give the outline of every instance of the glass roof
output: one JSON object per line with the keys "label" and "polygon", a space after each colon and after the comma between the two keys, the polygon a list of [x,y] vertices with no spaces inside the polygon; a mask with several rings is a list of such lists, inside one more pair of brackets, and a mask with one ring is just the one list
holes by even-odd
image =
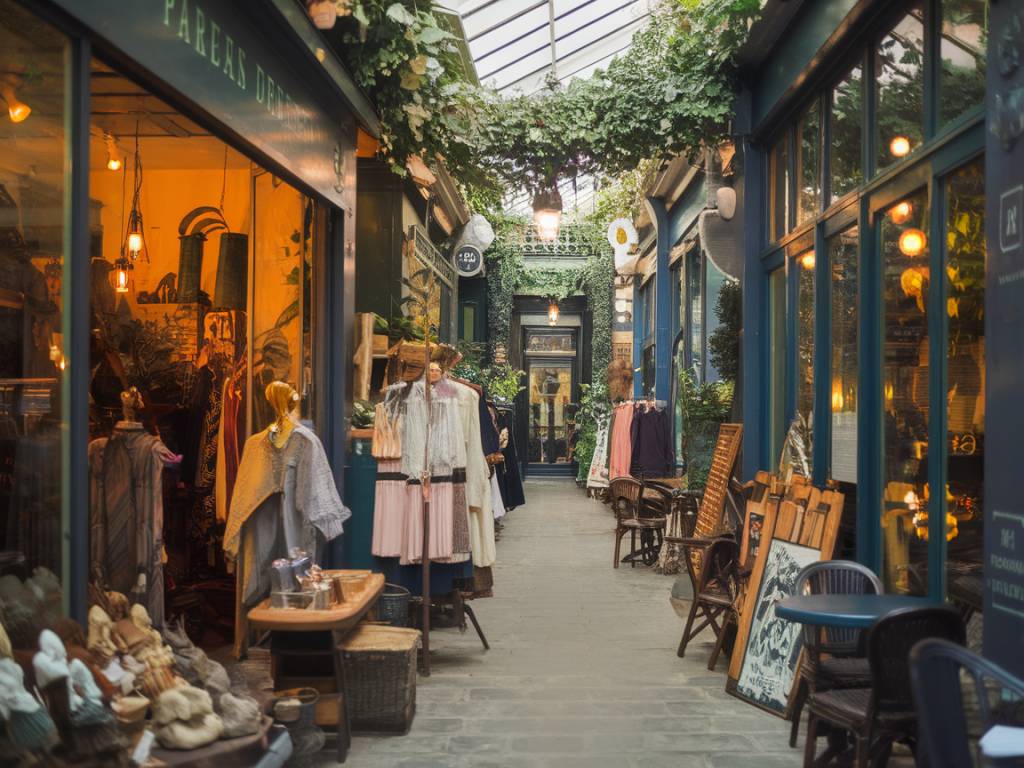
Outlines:
{"label": "glass roof", "polygon": [[532,93],[542,88],[554,61],[556,75],[563,82],[592,74],[595,69],[606,66],[614,56],[626,50],[633,34],[649,16],[651,0],[441,0],[439,5],[460,14],[479,80],[508,95]]}
{"label": "glass roof", "polygon": [[[440,0],[439,6],[458,15],[461,19],[470,54],[480,82],[508,96],[535,93],[544,87],[547,76],[553,71],[561,83],[590,76],[597,69],[607,67],[610,61],[629,47],[633,35],[648,20],[653,0]],[[593,208],[597,186],[595,179],[588,177],[560,180],[559,187],[566,213],[588,214]],[[504,207],[511,213],[530,214],[531,196],[522,190],[509,196]]]}

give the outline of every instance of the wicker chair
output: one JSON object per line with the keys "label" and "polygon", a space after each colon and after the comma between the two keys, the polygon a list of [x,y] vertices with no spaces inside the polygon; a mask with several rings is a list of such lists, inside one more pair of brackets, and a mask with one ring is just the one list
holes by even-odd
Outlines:
{"label": "wicker chair", "polygon": [[[957,768],[974,764],[970,742],[996,724],[1019,726],[1024,712],[1024,683],[993,663],[962,647],[944,640],[928,639],[920,642],[910,651],[911,675],[918,716],[918,745],[917,764],[929,768]],[[965,690],[968,680],[971,685]]]}
{"label": "wicker chair", "polygon": [[858,768],[866,768],[871,758],[884,765],[894,742],[906,739],[915,740],[917,715],[914,710],[911,690],[909,657],[911,649],[921,640],[936,637],[963,645],[966,630],[960,615],[951,605],[922,608],[899,609],[880,618],[868,632],[866,645],[871,672],[871,688],[848,688],[812,693],[808,701],[809,716],[804,758],[805,768],[815,765],[815,750],[819,725],[823,721],[853,734],[855,741],[854,765]]}
{"label": "wicker chair", "polygon": [[[858,657],[858,642],[862,630],[846,628],[824,628],[804,624],[803,631],[804,656],[799,672],[799,678],[792,714],[790,746],[796,747],[802,709],[809,693],[836,688],[869,687],[871,683],[870,668],[866,658]],[[812,563],[802,570],[795,583],[794,594],[880,594],[884,591],[881,582],[870,569],[856,562],[836,560]]]}
{"label": "wicker chair", "polygon": [[[630,534],[631,547],[629,556],[621,559],[630,563],[631,567],[635,567],[637,558],[641,557],[645,563],[650,564],[653,549],[653,562],[658,558],[656,545],[659,549],[665,525],[664,511],[659,516],[644,498],[644,484],[632,478],[622,477],[611,480],[608,495],[616,520],[613,568],[619,568],[621,541],[626,532]],[[637,533],[641,534],[641,549],[637,548]]]}

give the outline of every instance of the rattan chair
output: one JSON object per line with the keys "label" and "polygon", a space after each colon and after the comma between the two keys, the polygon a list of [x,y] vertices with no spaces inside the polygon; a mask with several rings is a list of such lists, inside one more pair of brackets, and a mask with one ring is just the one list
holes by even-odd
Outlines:
{"label": "rattan chair", "polygon": [[808,700],[809,717],[804,759],[805,768],[815,765],[815,750],[819,725],[824,721],[836,728],[852,732],[855,742],[854,765],[858,768],[867,768],[870,758],[884,766],[894,742],[908,739],[916,752],[916,720],[911,689],[909,656],[912,648],[920,641],[931,637],[944,639],[963,645],[965,629],[961,616],[953,607],[947,605],[896,610],[880,618],[868,632],[866,645],[871,674],[871,687],[836,689],[812,693]]}
{"label": "rattan chair", "polygon": [[[665,526],[665,511],[658,515],[644,498],[644,484],[632,478],[620,477],[612,480],[609,486],[608,497],[616,518],[615,543],[613,567],[619,568],[621,541],[626,533],[630,534],[630,554],[622,560],[635,567],[638,557],[648,565],[656,561]],[[637,538],[639,532],[641,548],[637,547]]]}
{"label": "rattan chair", "polygon": [[[918,718],[918,742],[917,765],[923,768],[958,768],[975,764],[970,743],[996,724],[1020,726],[1024,717],[1024,683],[993,663],[962,647],[944,640],[927,639],[914,646],[910,655],[910,672]],[[964,690],[965,683],[970,683],[970,688]]]}
{"label": "rattan chair", "polygon": [[[799,677],[792,712],[790,747],[796,747],[802,710],[809,693],[836,688],[869,687],[871,682],[868,660],[857,653],[861,629],[833,628],[803,625],[804,656],[799,671]],[[794,595],[815,594],[881,594],[883,589],[880,579],[867,567],[852,561],[833,560],[813,563],[804,568],[798,576],[794,586]]]}

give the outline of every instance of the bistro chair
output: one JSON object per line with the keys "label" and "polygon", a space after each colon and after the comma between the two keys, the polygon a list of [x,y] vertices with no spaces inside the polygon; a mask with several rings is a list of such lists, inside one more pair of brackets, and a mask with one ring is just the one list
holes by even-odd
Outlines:
{"label": "bistro chair", "polygon": [[855,745],[854,764],[856,768],[866,768],[871,757],[884,766],[894,742],[909,739],[915,752],[916,720],[911,689],[909,662],[910,651],[918,642],[927,638],[942,638],[962,645],[965,638],[965,628],[960,614],[950,605],[932,607],[900,609],[883,616],[868,631],[866,645],[871,674],[871,688],[844,688],[812,693],[808,700],[809,717],[804,759],[805,768],[814,766],[818,728],[822,721],[853,734]]}
{"label": "bistro chair", "polygon": [[[870,668],[867,659],[857,653],[861,630],[853,628],[822,627],[804,624],[802,632],[804,652],[792,712],[790,747],[796,747],[802,710],[809,693],[831,689],[867,687],[871,684]],[[818,594],[881,594],[883,589],[880,579],[867,567],[852,561],[834,560],[813,563],[804,568],[797,577],[793,595]]]}
{"label": "bistro chair", "polygon": [[941,639],[926,639],[915,645],[910,653],[910,673],[918,718],[918,741],[917,764],[923,768],[959,768],[981,763],[973,758],[971,744],[995,724],[1020,726],[1024,720],[1024,683],[995,664],[960,646]]}
{"label": "bistro chair", "polygon": [[708,666],[712,670],[726,640],[726,630],[739,593],[738,544],[734,539],[723,537],[712,541],[704,551],[703,566],[698,576],[690,572],[695,584],[693,600],[677,653],[678,657],[684,657],[687,644],[709,625],[717,638]]}
{"label": "bistro chair", "polygon": [[[644,498],[644,483],[629,477],[620,477],[612,480],[609,486],[608,496],[616,518],[615,543],[613,567],[618,568],[620,557],[621,541],[627,532],[630,534],[630,554],[621,559],[634,567],[638,557],[647,564],[652,564],[657,558],[658,551],[665,526],[665,514],[663,510],[659,516]],[[641,550],[637,549],[637,533],[641,533]],[[656,541],[658,549],[654,549]]]}

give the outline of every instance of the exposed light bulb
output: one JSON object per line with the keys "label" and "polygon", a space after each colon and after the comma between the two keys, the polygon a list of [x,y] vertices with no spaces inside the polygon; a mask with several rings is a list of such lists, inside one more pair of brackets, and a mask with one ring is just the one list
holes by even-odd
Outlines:
{"label": "exposed light bulb", "polygon": [[927,241],[924,232],[919,229],[911,228],[902,232],[899,238],[898,247],[903,254],[910,257],[914,257],[919,255],[924,251]]}
{"label": "exposed light bulb", "polygon": [[910,140],[906,137],[902,136],[895,136],[892,140],[889,146],[890,151],[893,156],[897,158],[901,158],[905,156],[910,152],[911,148]]}
{"label": "exposed light bulb", "polygon": [[140,233],[136,232],[131,232],[128,237],[128,249],[131,254],[132,252],[133,257],[137,257],[142,248],[142,237]]}
{"label": "exposed light bulb", "polygon": [[549,305],[548,316],[549,325],[553,326],[557,325],[559,314],[559,309],[557,303],[553,299]]}
{"label": "exposed light bulb", "polygon": [[0,92],[7,104],[10,120],[15,123],[19,123],[28,118],[32,111],[29,106],[17,98],[13,85],[9,83],[3,86]]}
{"label": "exposed light bulb", "polygon": [[816,261],[814,251],[809,251],[800,257],[800,262],[802,267],[807,270],[810,270],[814,268]]}
{"label": "exposed light bulb", "polygon": [[120,266],[116,269],[115,284],[115,291],[118,293],[127,293],[128,291],[129,280],[128,271],[124,266]]}
{"label": "exposed light bulb", "polygon": [[913,207],[909,201],[902,201],[890,209],[890,217],[894,223],[901,224],[909,220],[913,213]]}

